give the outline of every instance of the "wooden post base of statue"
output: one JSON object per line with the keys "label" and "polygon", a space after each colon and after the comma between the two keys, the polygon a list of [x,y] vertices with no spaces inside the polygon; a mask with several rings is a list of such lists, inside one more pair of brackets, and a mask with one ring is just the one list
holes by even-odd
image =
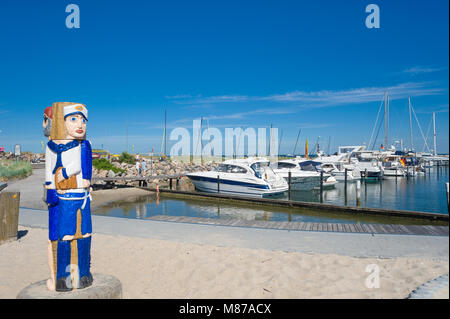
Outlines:
{"label": "wooden post base of statue", "polygon": [[67,292],[57,292],[48,290],[46,282],[47,280],[40,281],[32,284],[23,289],[16,297],[18,299],[122,299],[122,284],[116,277],[109,275],[93,273],[93,282],[91,286],[83,289],[77,289]]}

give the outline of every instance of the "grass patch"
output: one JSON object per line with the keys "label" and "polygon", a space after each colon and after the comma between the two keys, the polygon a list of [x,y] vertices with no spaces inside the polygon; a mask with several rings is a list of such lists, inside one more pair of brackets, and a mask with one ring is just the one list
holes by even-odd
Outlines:
{"label": "grass patch", "polygon": [[111,170],[115,173],[124,173],[125,171],[126,170],[117,167],[110,163],[107,159],[101,158],[97,159],[94,159],[93,162],[93,166],[98,170],[107,170],[107,171]]}
{"label": "grass patch", "polygon": [[134,165],[136,162],[134,157],[128,153],[126,152],[122,152],[119,158],[119,162],[123,163],[132,164]]}
{"label": "grass patch", "polygon": [[0,180],[6,181],[10,179],[20,178],[24,178],[28,176],[32,173],[32,168],[30,163],[26,161],[3,160],[0,160]]}

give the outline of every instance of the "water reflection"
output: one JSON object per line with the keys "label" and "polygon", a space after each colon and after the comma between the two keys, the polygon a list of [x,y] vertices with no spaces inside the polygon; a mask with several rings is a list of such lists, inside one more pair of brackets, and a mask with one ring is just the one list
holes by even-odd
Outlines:
{"label": "water reflection", "polygon": [[[265,206],[261,207],[250,204],[228,204],[211,200],[175,199],[162,196],[156,193],[128,202],[124,201],[112,203],[98,208],[93,211],[94,214],[128,218],[147,219],[157,215],[198,217],[274,221],[319,222],[342,223],[364,223],[419,224],[425,221],[421,221],[365,215],[355,215],[350,213],[315,211],[311,209],[290,208]],[[447,206],[445,184],[448,180],[447,170],[442,169],[438,170],[432,170],[426,174],[412,178],[393,178],[384,180],[380,182],[361,182],[360,189],[359,206],[366,207],[447,213]],[[334,189],[324,190],[323,194],[323,202],[339,205],[352,206],[358,206],[357,189],[357,182],[351,182],[345,187],[345,183],[338,183]],[[320,191],[292,191],[291,199],[297,201],[320,202]],[[285,194],[283,198],[287,199],[289,195]]]}

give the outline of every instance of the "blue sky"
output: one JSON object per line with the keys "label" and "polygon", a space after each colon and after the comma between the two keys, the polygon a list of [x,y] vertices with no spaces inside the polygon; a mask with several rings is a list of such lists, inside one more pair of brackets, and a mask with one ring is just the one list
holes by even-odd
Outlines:
{"label": "blue sky", "polygon": [[[335,151],[338,145],[353,145],[368,142],[385,90],[390,95],[390,140],[403,139],[405,146],[409,144],[408,96],[410,97],[424,135],[428,133],[428,144],[432,146],[431,112],[436,112],[437,144],[439,153],[449,153],[449,89],[448,76],[449,36],[448,1],[324,1],[101,1],[93,0],[23,1],[3,0],[0,5],[0,145],[11,151],[15,144],[21,144],[23,150],[40,152],[43,138],[41,125],[43,109],[56,101],[71,101],[85,103],[89,110],[88,137],[96,148],[102,146],[116,153],[125,150],[127,121],[129,150],[139,152],[160,151],[165,108],[167,112],[168,135],[174,127],[192,128],[192,120],[202,117],[208,120],[210,126],[222,130],[226,127],[277,127],[282,138],[279,153],[292,153],[299,129],[303,129],[297,149],[303,151],[306,136],[311,147],[318,138],[322,148],[326,150],[331,135],[331,151]],[[380,29],[368,29],[365,25],[366,5],[376,3],[380,9]],[[80,29],[68,29],[65,24],[66,16],[65,8],[72,2],[80,7]],[[417,150],[422,151],[424,145],[418,125],[413,121],[413,139]],[[377,148],[383,141],[384,133],[382,127],[377,142]]]}

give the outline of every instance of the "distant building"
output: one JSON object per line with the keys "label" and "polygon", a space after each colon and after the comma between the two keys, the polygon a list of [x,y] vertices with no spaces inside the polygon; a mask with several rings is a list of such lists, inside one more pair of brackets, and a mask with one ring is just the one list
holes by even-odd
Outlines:
{"label": "distant building", "polygon": [[93,149],[92,152],[92,158],[95,159],[100,158],[104,158],[108,160],[110,160],[111,155],[109,151],[100,149]]}

